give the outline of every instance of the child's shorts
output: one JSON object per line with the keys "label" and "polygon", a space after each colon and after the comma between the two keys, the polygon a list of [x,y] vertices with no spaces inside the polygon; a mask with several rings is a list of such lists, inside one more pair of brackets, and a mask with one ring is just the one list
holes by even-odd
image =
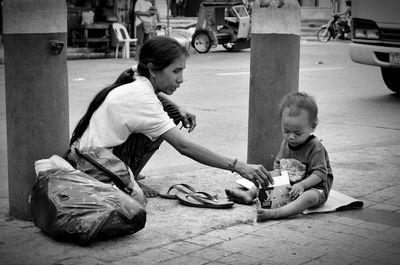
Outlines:
{"label": "child's shorts", "polygon": [[328,196],[324,190],[313,188],[312,188],[309,190],[313,190],[317,192],[319,196],[319,198],[318,202],[315,206],[311,207],[311,209],[314,208],[318,208],[324,204],[327,200]]}

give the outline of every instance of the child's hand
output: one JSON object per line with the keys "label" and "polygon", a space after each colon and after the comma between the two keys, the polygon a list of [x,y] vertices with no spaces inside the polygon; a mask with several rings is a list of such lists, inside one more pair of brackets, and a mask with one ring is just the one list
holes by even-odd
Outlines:
{"label": "child's hand", "polygon": [[292,200],[296,199],[304,192],[304,188],[300,182],[298,183],[297,183],[293,185],[289,188],[290,190],[289,194]]}

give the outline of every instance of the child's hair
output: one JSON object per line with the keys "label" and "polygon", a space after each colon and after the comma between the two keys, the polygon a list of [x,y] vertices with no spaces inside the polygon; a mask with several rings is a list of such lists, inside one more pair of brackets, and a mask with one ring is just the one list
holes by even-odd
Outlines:
{"label": "child's hair", "polygon": [[310,124],[314,127],[318,124],[318,108],[315,99],[311,96],[306,93],[302,92],[294,92],[288,94],[282,99],[280,103],[279,108],[280,117],[282,117],[283,112],[287,107],[290,111],[288,115],[295,116],[299,115],[301,111],[307,111]]}

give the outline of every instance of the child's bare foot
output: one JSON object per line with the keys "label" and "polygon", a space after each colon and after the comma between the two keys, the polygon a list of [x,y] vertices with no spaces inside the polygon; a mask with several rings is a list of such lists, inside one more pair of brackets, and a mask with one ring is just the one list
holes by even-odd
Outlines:
{"label": "child's bare foot", "polygon": [[279,213],[277,209],[262,209],[261,204],[259,200],[256,200],[256,205],[257,213],[256,211],[257,216],[256,218],[257,222],[261,222],[270,220],[274,219],[278,219],[279,217],[278,213]]}
{"label": "child's bare foot", "polygon": [[254,203],[254,199],[255,199],[257,195],[257,191],[250,189],[251,190],[235,189],[225,189],[225,192],[229,200],[230,200],[236,203],[248,205],[252,205]]}

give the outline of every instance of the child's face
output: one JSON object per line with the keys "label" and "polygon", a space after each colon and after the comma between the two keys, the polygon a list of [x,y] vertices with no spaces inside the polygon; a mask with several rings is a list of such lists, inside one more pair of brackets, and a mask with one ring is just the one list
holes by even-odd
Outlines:
{"label": "child's face", "polygon": [[290,145],[295,146],[301,144],[314,132],[315,128],[309,121],[308,114],[306,111],[302,111],[297,115],[293,116],[288,114],[290,113],[290,108],[285,108],[282,113],[282,129],[283,137],[288,141]]}

